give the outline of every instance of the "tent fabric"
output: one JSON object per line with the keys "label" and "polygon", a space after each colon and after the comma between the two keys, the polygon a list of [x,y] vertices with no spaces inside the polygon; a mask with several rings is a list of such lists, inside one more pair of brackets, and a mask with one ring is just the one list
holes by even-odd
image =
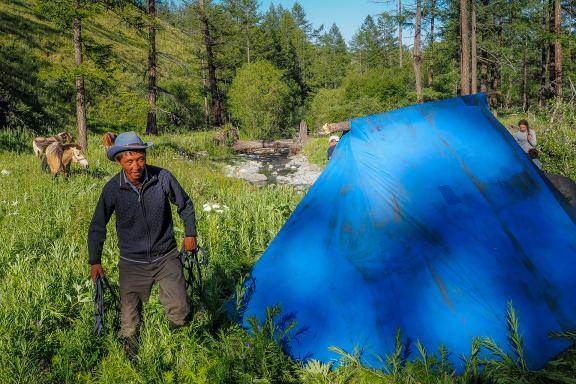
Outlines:
{"label": "tent fabric", "polygon": [[295,317],[300,334],[289,342],[289,352],[298,359],[314,358],[326,362],[340,357],[328,347],[337,346],[351,353],[357,346],[362,352],[363,363],[380,368],[383,360],[394,352],[395,332],[400,328],[405,343],[421,342],[429,353],[434,353],[442,345],[447,349],[456,368],[462,369],[461,355],[469,356],[473,337],[489,337],[508,352],[506,315],[507,303],[511,302],[519,319],[526,360],[530,368],[541,368],[549,359],[569,346],[566,340],[549,338],[548,331],[565,331],[576,327],[576,227],[574,219],[551,186],[518,146],[510,134],[491,114],[484,94],[479,94],[408,107],[381,114],[351,120],[351,131],[342,137],[330,162],[253,268],[251,280],[252,290],[244,315],[244,324],[251,315],[262,321],[267,308],[280,303],[284,314]]}

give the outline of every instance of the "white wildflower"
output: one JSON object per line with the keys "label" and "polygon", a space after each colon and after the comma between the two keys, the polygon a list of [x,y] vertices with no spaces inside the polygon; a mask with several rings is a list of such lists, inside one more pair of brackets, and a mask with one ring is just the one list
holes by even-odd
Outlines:
{"label": "white wildflower", "polygon": [[16,200],[12,201],[11,205],[13,206],[17,206],[19,202],[17,201],[19,200]]}
{"label": "white wildflower", "polygon": [[0,173],[3,176],[7,176],[11,174],[11,172],[10,171],[6,169],[2,169]]}
{"label": "white wildflower", "polygon": [[224,212],[222,209],[216,209],[215,211],[220,214]]}
{"label": "white wildflower", "polygon": [[222,207],[218,204],[212,204],[212,208],[215,209],[219,209]]}
{"label": "white wildflower", "polygon": [[222,207],[226,210],[229,210],[229,207],[226,205],[225,205]]}
{"label": "white wildflower", "polygon": [[213,209],[212,208],[209,204],[204,204],[203,207],[203,211],[208,212],[209,212]]}

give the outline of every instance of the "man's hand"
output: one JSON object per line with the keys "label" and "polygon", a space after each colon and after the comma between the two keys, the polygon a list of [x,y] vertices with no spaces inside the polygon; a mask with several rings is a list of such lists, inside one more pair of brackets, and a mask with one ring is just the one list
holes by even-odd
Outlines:
{"label": "man's hand", "polygon": [[185,251],[187,252],[191,252],[197,249],[197,238],[192,236],[188,236],[190,237],[184,237],[183,242],[183,246]]}
{"label": "man's hand", "polygon": [[104,277],[104,272],[102,267],[101,264],[95,264],[91,265],[91,275],[93,282],[96,282],[96,277],[99,276],[102,278]]}

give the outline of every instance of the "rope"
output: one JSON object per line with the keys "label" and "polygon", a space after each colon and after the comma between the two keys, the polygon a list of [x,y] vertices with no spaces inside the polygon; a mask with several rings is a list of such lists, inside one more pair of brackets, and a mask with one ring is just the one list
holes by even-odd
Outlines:
{"label": "rope", "polygon": [[114,307],[116,316],[114,317],[113,324],[114,329],[118,329],[118,314],[120,310],[120,302],[117,293],[108,282],[106,278],[98,275],[95,282],[95,289],[93,298],[94,300],[94,326],[93,333],[97,336],[101,336],[104,334],[105,326],[105,314],[106,310],[105,301],[105,290],[109,291]]}
{"label": "rope", "polygon": [[[191,291],[194,287],[194,276],[196,268],[198,292],[200,295],[203,290],[201,267],[208,265],[208,258],[205,249],[198,246],[193,252],[186,252],[184,248],[181,249],[180,254],[180,259],[183,267],[184,277],[187,292]],[[198,253],[200,253],[202,259],[199,259]]]}

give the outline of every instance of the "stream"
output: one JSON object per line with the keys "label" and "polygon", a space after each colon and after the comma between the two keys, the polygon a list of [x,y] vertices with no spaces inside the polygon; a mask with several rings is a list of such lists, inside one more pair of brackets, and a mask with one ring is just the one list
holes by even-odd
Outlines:
{"label": "stream", "polygon": [[312,185],[321,173],[321,168],[315,164],[311,164],[303,154],[289,155],[286,151],[281,153],[240,155],[240,160],[224,167],[225,176],[243,179],[257,185],[278,184],[284,184],[291,185],[300,190],[306,189]]}

